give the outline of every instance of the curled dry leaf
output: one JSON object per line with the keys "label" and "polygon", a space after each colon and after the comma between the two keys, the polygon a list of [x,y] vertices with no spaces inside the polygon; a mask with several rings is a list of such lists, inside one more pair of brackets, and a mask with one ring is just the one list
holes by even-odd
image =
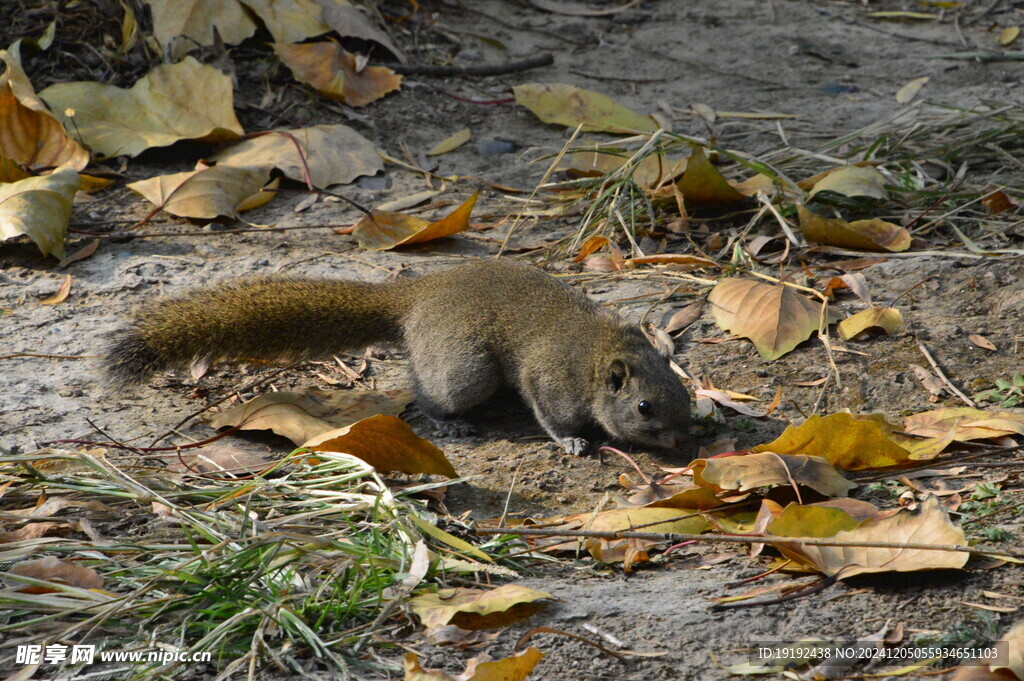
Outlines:
{"label": "curled dry leaf", "polygon": [[388,415],[377,415],[342,428],[322,433],[301,446],[314,451],[336,452],[352,455],[374,467],[379,473],[386,473],[396,471],[411,474],[433,474],[453,478],[457,477],[456,471],[441,450],[428,441],[416,435],[406,423],[397,417]]}
{"label": "curled dry leaf", "polygon": [[442,155],[451,152],[466,143],[471,137],[471,129],[467,127],[453,134],[436,145],[430,150],[425,153],[429,156]]}
{"label": "curled dry leaf", "polygon": [[702,147],[694,146],[683,176],[676,182],[676,186],[685,200],[699,203],[716,204],[726,204],[743,200],[747,197],[728,182],[708,159]]}
{"label": "curled dry leaf", "polygon": [[724,502],[707,486],[698,486],[688,482],[664,484],[654,483],[640,487],[633,487],[634,493],[628,498],[628,503],[634,506],[647,506],[661,508],[690,509],[708,510],[721,506]]}
{"label": "curled dry leaf", "polygon": [[1002,190],[991,193],[982,199],[982,203],[990,214],[997,214],[1005,212],[1014,208],[1015,204]]}
{"label": "curled dry leaf", "polygon": [[[85,589],[98,589],[102,587],[104,581],[94,569],[75,563],[58,559],[52,556],[48,556],[44,558],[20,562],[10,570],[11,574],[39,580],[63,584]],[[16,590],[37,593],[49,592],[53,590],[19,584]]]}
{"label": "curled dry leaf", "polygon": [[[965,546],[967,542],[964,532],[950,521],[946,510],[936,496],[930,496],[915,510],[901,509],[898,513],[879,519],[870,518],[859,523],[855,527],[841,529],[831,534],[825,534],[822,527],[813,525],[806,528],[788,518],[786,511],[768,525],[768,532],[775,535],[811,537],[853,542],[925,543],[946,546]],[[797,542],[772,542],[773,546],[787,557],[816,569],[826,575],[844,579],[863,574],[891,572],[907,572],[934,569],[961,569],[966,563],[970,554],[962,552],[899,548],[842,547],[805,545]],[[823,509],[824,513],[842,513],[833,509]],[[833,523],[830,528],[841,527],[844,523]]]}
{"label": "curled dry leaf", "polygon": [[455,676],[451,676],[441,670],[428,670],[421,667],[416,653],[406,653],[403,659],[405,673],[404,681],[524,681],[544,655],[535,647],[531,646],[520,653],[502,659],[494,660],[485,654],[469,660],[464,672]]}
{"label": "curled dry leaf", "polygon": [[0,50],[0,59],[7,67],[0,81],[0,181],[8,183],[28,176],[18,168],[18,164],[38,168],[68,165],[78,170],[85,168],[89,160],[89,152],[68,136],[62,124],[49,111],[36,95],[28,78],[17,61],[5,50]]}
{"label": "curled dry leaf", "polygon": [[65,277],[58,291],[52,295],[40,301],[39,304],[44,305],[54,305],[62,303],[66,300],[70,293],[72,282],[72,277],[69,273]]}
{"label": "curled dry leaf", "polygon": [[668,334],[677,334],[682,332],[694,322],[701,317],[706,300],[701,299],[678,310],[669,318],[665,324],[665,329]]}
{"label": "curled dry leaf", "polygon": [[766,284],[733,277],[720,280],[708,297],[716,323],[724,330],[750,339],[764,359],[773,360],[789,352],[819,329],[822,312],[822,307],[787,286]]}
{"label": "curled dry leaf", "polygon": [[837,331],[844,340],[863,340],[871,330],[880,330],[888,334],[893,333],[903,325],[903,319],[899,310],[895,308],[884,308],[874,307],[859,312],[840,322],[837,326]]}
{"label": "curled dry leaf", "polygon": [[584,131],[623,132],[654,132],[659,128],[652,118],[637,113],[602,94],[567,84],[549,84],[529,83],[512,87],[516,103],[528,109],[544,122],[575,128],[580,125]]}
{"label": "curled dry leaf", "polygon": [[355,226],[353,234],[362,248],[374,251],[388,250],[397,247],[420,243],[450,236],[469,228],[469,218],[479,195],[478,190],[462,204],[446,217],[433,222],[414,216],[384,211],[372,211],[372,217],[364,217]]}
{"label": "curled dry leaf", "polygon": [[53,255],[61,259],[65,257],[64,243],[71,214],[74,197],[80,185],[79,174],[71,167],[63,167],[46,176],[29,177],[12,183],[0,184],[0,241],[20,236],[28,236],[39,248],[43,255]]}
{"label": "curled dry leaf", "polygon": [[412,393],[404,388],[386,391],[334,391],[278,392],[263,394],[241,405],[225,410],[210,421],[210,426],[217,429],[239,425],[239,430],[270,430],[300,445],[327,431],[344,427],[378,414],[398,416],[412,400]]}
{"label": "curled dry leaf", "polygon": [[906,465],[913,463],[910,451],[892,441],[889,436],[894,427],[872,418],[857,418],[847,413],[837,413],[822,417],[813,414],[801,425],[788,427],[775,441],[753,447],[754,452],[774,452],[780,454],[800,454],[821,457],[840,469],[850,471]]}
{"label": "curled dry leaf", "polygon": [[373,175],[383,169],[383,163],[373,144],[350,127],[339,124],[271,132],[245,140],[219,151],[209,158],[220,166],[247,167],[265,166],[276,168],[289,178],[302,183],[306,183],[305,170],[307,166],[313,186],[322,189],[335,184],[347,184],[364,175]]}
{"label": "curled dry leaf", "polygon": [[409,603],[413,611],[425,627],[432,629],[451,624],[470,630],[499,628],[527,618],[545,605],[537,601],[553,598],[551,594],[515,584],[508,584],[487,591],[467,588],[440,589],[433,593],[424,593],[411,598]]}
{"label": "curled dry leaf", "polygon": [[800,226],[806,238],[811,241],[848,248],[862,250],[899,252],[907,250],[911,244],[911,236],[905,228],[879,219],[861,220],[850,222],[837,218],[828,218],[818,215],[799,205],[798,212]]}
{"label": "curled dry leaf", "polygon": [[906,104],[913,100],[930,79],[928,76],[917,78],[908,82],[898,90],[895,96],[896,101],[901,104]]}
{"label": "curled dry leaf", "polygon": [[907,433],[924,437],[941,437],[951,433],[954,440],[962,442],[983,439],[994,439],[1010,435],[1024,435],[1024,414],[1007,411],[994,411],[966,407],[933,410],[908,416],[904,420],[904,429]]}
{"label": "curled dry leaf", "polygon": [[135,156],[149,148],[167,146],[185,139],[214,143],[236,139],[245,133],[234,114],[232,82],[229,77],[214,67],[202,64],[187,56],[182,62],[155,67],[129,89],[93,82],[57,83],[39,93],[55,112],[73,111],[73,122],[65,119],[65,126],[75,130],[94,153],[104,157],[123,155]]}
{"label": "curled dry leaf", "polygon": [[182,217],[201,219],[214,219],[220,217],[236,217],[239,212],[254,208],[273,198],[275,192],[267,187],[270,177],[270,167],[258,167],[206,166],[201,164],[196,170],[155,177],[131,183],[127,187],[166,212]]}
{"label": "curled dry leaf", "polygon": [[814,184],[807,196],[808,200],[823,191],[832,191],[848,197],[867,197],[879,199],[886,199],[888,195],[885,189],[885,177],[878,170],[871,166],[850,165],[828,172]]}
{"label": "curled dry leaf", "polygon": [[672,265],[671,269],[686,271],[707,268],[720,268],[714,260],[697,256],[682,254],[657,254],[636,257],[626,260],[624,264],[627,269],[634,269],[642,265],[655,264]]}
{"label": "curled dry leaf", "polygon": [[[741,414],[757,418],[761,418],[767,415],[768,411],[762,411],[753,409],[745,405],[737,399],[737,394],[722,390],[712,389],[696,389],[695,394],[699,397],[704,397],[710,399],[719,404],[727,407]],[[745,395],[741,397],[749,399],[757,399]]]}
{"label": "curled dry leaf", "polygon": [[767,486],[790,486],[795,483],[812,489],[826,496],[846,496],[856,485],[843,477],[825,458],[814,456],[777,454],[772,452],[765,452],[719,458],[697,460],[691,464],[696,484],[710,487],[718,492],[727,491],[741,492]]}
{"label": "curled dry leaf", "polygon": [[273,47],[279,58],[292,72],[296,79],[313,87],[321,94],[328,98],[338,100],[354,107],[364,106],[399,88],[403,77],[385,67],[377,66],[367,66],[360,69],[355,55],[350,54],[334,41],[316,43],[296,44],[275,43]]}

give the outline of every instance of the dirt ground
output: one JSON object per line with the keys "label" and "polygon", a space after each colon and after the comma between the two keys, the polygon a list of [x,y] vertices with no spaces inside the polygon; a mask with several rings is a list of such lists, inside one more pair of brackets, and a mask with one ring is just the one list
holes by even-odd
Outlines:
{"label": "dirt ground", "polygon": [[[507,97],[511,85],[527,82],[564,82],[598,90],[639,111],[675,110],[675,131],[705,137],[708,125],[688,112],[695,103],[726,111],[794,114],[784,121],[720,117],[714,130],[720,144],[756,155],[785,145],[806,149],[891,116],[902,108],[894,94],[914,77],[931,77],[920,97],[954,107],[986,102],[1022,106],[1022,63],[943,59],[941,55],[997,46],[995,26],[1024,25],[1024,3],[966,2],[958,21],[878,21],[860,3],[729,0],[686,2],[653,0],[607,16],[569,16],[543,11],[527,2],[484,1],[435,4],[440,26],[410,53],[456,52],[455,65],[510,61],[548,50],[556,56],[553,67],[486,79],[407,77],[401,91],[355,112],[308,95],[292,83],[279,123],[290,125],[348,123],[394,157],[423,159],[422,153],[464,126],[473,129],[472,142],[435,160],[437,174],[464,178],[448,185],[454,202],[482,187],[476,217],[489,225],[518,210],[518,202],[474,178],[529,190],[540,181],[548,161],[532,162],[561,148],[569,133],[511,104],[468,103]],[[378,280],[402,269],[425,273],[465,258],[493,255],[504,237],[508,224],[399,252],[369,253],[328,229],[222,235],[207,227],[200,236],[105,240],[93,256],[61,270],[27,241],[0,242],[0,354],[39,353],[83,358],[4,357],[0,365],[0,448],[9,453],[29,452],[48,439],[99,437],[86,419],[122,441],[147,441],[202,405],[185,374],[163,375],[136,395],[110,395],[99,382],[97,356],[124,314],[144,300],[243,275],[280,272]],[[546,655],[532,679],[726,679],[717,662],[735,662],[729,651],[765,641],[794,641],[802,638],[857,639],[901,623],[908,636],[969,631],[983,637],[1018,619],[1018,613],[993,613],[968,604],[989,602],[982,591],[1020,595],[1024,574],[1015,566],[842,583],[814,597],[761,608],[711,612],[710,599],[748,590],[729,584],[764,568],[728,547],[685,547],[661,563],[630,575],[583,560],[547,566],[520,582],[553,593],[558,602],[484,648],[494,656],[508,654],[517,636],[533,626],[551,626],[594,638],[584,624],[620,640],[628,650],[652,654],[626,666],[580,642],[552,635],[534,639]],[[951,379],[966,390],[1023,369],[1024,262],[1021,258],[916,256],[892,257],[863,271],[876,302],[903,297],[904,329],[835,355],[843,386],[828,385],[818,411],[880,412],[893,418],[931,406],[912,365],[928,365],[917,344],[924,343]],[[479,437],[434,440],[471,482],[451,488],[446,504],[452,513],[484,518],[500,515],[514,477],[511,514],[551,515],[592,510],[629,470],[621,461],[569,457],[551,447],[523,407],[500,403],[483,412]],[[687,462],[699,444],[730,434],[741,448],[771,440],[793,419],[812,413],[822,388],[794,385],[826,376],[829,362],[820,343],[808,343],[774,363],[762,360],[748,342],[702,343],[725,335],[706,314],[677,340],[677,361],[692,374],[769,401],[782,385],[781,407],[767,420],[732,415],[723,425],[697,424],[692,450],[672,461],[639,452],[637,461],[650,473],[662,464]],[[634,320],[658,297],[628,302],[641,294],[666,294],[674,286],[655,277],[581,275],[569,278]],[[246,215],[255,225],[350,225],[358,214],[341,202],[320,201],[301,214],[292,210],[306,195],[295,192]],[[389,164],[384,174],[337,190],[370,207],[426,188],[422,175]],[[122,187],[76,206],[72,227],[141,218],[150,207]],[[527,222],[512,236],[512,253],[577,229],[571,218]],[[201,381],[212,397],[249,383],[270,369],[222,366]],[[187,167],[184,151],[149,155],[127,165],[132,180]],[[474,652],[455,652],[412,639],[425,665],[455,669]],[[309,364],[272,380],[273,388],[330,387],[315,375],[324,368]],[[379,388],[401,384],[401,357],[372,365]],[[70,272],[74,283],[69,301],[53,306],[38,305]],[[275,122],[259,109],[239,108],[246,130],[272,127]],[[162,216],[144,229],[181,232],[200,228]],[[1021,197],[1021,164],[1008,161],[1004,179]],[[655,309],[655,320],[697,297],[678,295]],[[869,9],[925,11],[923,3],[880,2]],[[490,155],[480,145],[493,139],[512,143],[513,153]],[[1001,469],[971,469],[972,482],[1006,478]],[[983,334],[1000,348],[994,353],[970,343],[968,334]],[[207,438],[210,428],[193,422],[181,435]],[[561,7],[613,9],[613,3],[561,3]],[[1021,545],[1020,516],[1004,525]],[[420,434],[432,436],[424,420],[412,420]],[[850,297],[840,307],[847,312],[862,308]],[[71,237],[69,253],[90,240]],[[242,101],[260,99],[241,87]],[[682,239],[668,250],[688,250]],[[776,575],[767,585],[794,579]],[[262,440],[252,447],[281,447]],[[561,261],[552,270],[573,271]]]}

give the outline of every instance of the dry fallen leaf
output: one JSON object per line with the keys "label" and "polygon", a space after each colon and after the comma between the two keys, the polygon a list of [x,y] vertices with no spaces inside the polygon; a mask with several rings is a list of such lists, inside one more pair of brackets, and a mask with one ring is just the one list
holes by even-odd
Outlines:
{"label": "dry fallen leaf", "polygon": [[861,220],[850,222],[837,218],[825,218],[810,211],[800,204],[798,210],[800,227],[808,240],[842,247],[861,250],[898,252],[907,250],[911,244],[911,236],[905,228],[879,219]]}
{"label": "dry fallen leaf", "polygon": [[773,360],[789,352],[819,329],[822,309],[820,304],[813,302],[790,287],[782,285],[770,285],[739,278],[732,277],[720,280],[707,298],[716,322],[723,330],[749,338],[765,360]]}
{"label": "dry fallen leaf", "polygon": [[263,166],[278,168],[286,177],[305,184],[303,158],[314,187],[323,189],[331,185],[349,183],[363,175],[373,175],[383,169],[383,162],[372,143],[347,125],[335,124],[273,132],[242,141],[219,151],[209,158],[220,166],[248,167]]}
{"label": "dry fallen leaf", "polygon": [[72,282],[72,277],[69,273],[65,277],[58,291],[52,295],[40,301],[39,304],[44,305],[54,305],[62,303],[66,300],[70,293]]}
{"label": "dry fallen leaf", "polygon": [[[595,147],[591,149],[577,149],[566,154],[556,168],[574,177],[599,177],[620,169],[629,159],[633,152]],[[653,153],[645,157],[630,170],[633,182],[644,189],[651,190],[677,178],[686,170],[688,158],[671,159],[660,153]]]}
{"label": "dry fallen leaf", "polygon": [[930,78],[925,76],[910,81],[901,87],[897,92],[895,96],[896,101],[901,104],[906,104],[913,100],[924,86],[929,82]]}
{"label": "dry fallen leaf", "polygon": [[234,114],[231,78],[215,68],[187,56],[182,62],[155,67],[129,89],[93,82],[56,83],[39,94],[57,112],[74,111],[70,120],[62,114],[66,127],[76,131],[93,152],[103,157],[122,155],[135,156],[149,148],[166,146],[185,139],[214,143],[236,139],[245,133]]}
{"label": "dry fallen leaf", "polygon": [[982,198],[982,203],[990,214],[999,214],[1015,208],[1015,203],[1002,191],[996,191]]}
{"label": "dry fallen leaf", "polygon": [[807,197],[808,201],[821,191],[832,191],[848,197],[856,197],[861,196],[882,199],[887,198],[887,193],[884,187],[886,178],[878,170],[871,166],[848,165],[828,172],[818,181],[814,184]]}
{"label": "dry fallen leaf", "polygon": [[[916,510],[901,509],[898,513],[879,519],[870,518],[849,529],[842,529],[832,534],[814,533],[815,527],[805,528],[798,522],[792,522],[785,511],[768,525],[768,532],[775,535],[811,537],[853,542],[923,543],[950,546],[965,546],[967,542],[963,530],[953,524],[940,500],[930,495]],[[934,569],[961,569],[966,563],[970,555],[962,552],[899,548],[846,547],[817,546],[785,542],[772,542],[773,546],[789,558],[815,568],[826,575],[844,579],[863,574],[916,571]]]}
{"label": "dry fallen leaf", "polygon": [[367,17],[362,8],[353,4],[347,0],[317,0],[322,8],[322,20],[342,37],[353,37],[368,41],[376,42],[396,57],[400,63],[406,63],[407,59],[404,54],[392,40],[387,33],[379,28]]}
{"label": "dry fallen leaf", "polygon": [[450,624],[466,629],[490,629],[503,627],[526,618],[544,606],[540,601],[553,598],[551,594],[515,584],[508,584],[487,591],[467,588],[440,589],[433,593],[424,593],[410,598],[409,605],[425,627],[436,628]]}
{"label": "dry fallen leaf", "polygon": [[881,330],[888,334],[892,334],[903,325],[903,319],[899,310],[895,308],[885,308],[873,307],[857,313],[837,324],[837,331],[844,340],[861,340],[866,337],[870,330]]}
{"label": "dry fallen leaf", "polygon": [[39,248],[43,255],[53,255],[61,259],[65,257],[64,242],[72,210],[73,201],[80,182],[78,173],[70,167],[62,167],[49,175],[29,177],[12,183],[0,184],[0,241],[20,236],[28,236]]}
{"label": "dry fallen leaf", "polygon": [[322,18],[321,4],[314,0],[244,0],[244,6],[257,15],[277,42],[293,43],[330,32],[331,28]]}
{"label": "dry fallen leaf", "polygon": [[396,471],[415,475],[423,473],[441,475],[451,478],[457,477],[456,471],[441,450],[428,441],[416,435],[406,423],[397,417],[388,415],[377,415],[342,428],[321,433],[301,446],[314,451],[336,452],[352,455],[371,465],[381,474]]}
{"label": "dry fallen leaf", "polygon": [[[10,574],[51,582],[68,585],[84,589],[100,589],[103,585],[103,580],[95,570],[73,562],[61,560],[51,555],[44,558],[20,562],[10,570]],[[37,587],[20,584],[14,588],[19,591],[34,593],[46,593],[54,590],[43,587]]]}
{"label": "dry fallen leaf", "polygon": [[228,44],[239,44],[256,31],[256,23],[242,4],[236,0],[177,0],[173,2],[166,0],[144,0],[152,11],[154,36],[162,48],[178,36],[186,36],[203,46],[212,45],[215,26],[222,40]]}
{"label": "dry fallen leaf", "polygon": [[362,248],[374,251],[388,250],[396,247],[410,245],[450,236],[469,228],[469,218],[479,195],[478,190],[451,213],[442,219],[433,222],[414,216],[384,211],[371,211],[372,217],[364,217],[355,226],[353,234]]}
{"label": "dry fallen leaf", "polygon": [[1019,620],[1008,631],[1001,636],[1001,641],[1005,641],[1007,646],[999,651],[999,658],[995,663],[990,665],[990,670],[997,671],[1003,669],[1013,672],[1018,679],[1024,679],[1024,620]]}
{"label": "dry fallen leaf", "polygon": [[856,418],[844,412],[821,417],[814,414],[798,427],[790,426],[773,442],[756,446],[752,450],[756,452],[774,452],[780,454],[802,454],[821,457],[840,469],[850,471],[905,465],[912,463],[911,452],[891,440],[889,434],[893,428],[884,426],[877,420],[869,418]]}
{"label": "dry fallen leaf", "polygon": [[918,413],[904,418],[904,431],[910,434],[925,437],[941,437],[952,431],[954,440],[964,442],[981,439],[993,439],[1011,435],[1024,435],[1024,414],[1007,411],[994,411],[965,407],[941,409]]}
{"label": "dry fallen leaf", "polygon": [[405,673],[404,681],[524,681],[544,655],[535,647],[531,646],[520,653],[502,659],[494,660],[485,654],[469,660],[464,672],[455,676],[451,676],[441,670],[426,670],[421,667],[416,653],[406,653],[403,659]]}
{"label": "dry fallen leaf", "polygon": [[826,496],[846,496],[856,485],[843,477],[831,463],[818,456],[788,455],[766,452],[699,460],[691,463],[695,484],[709,486],[717,492],[730,491],[741,492],[767,486],[791,486],[795,484],[810,488]]}
{"label": "dry fallen leaf", "polygon": [[979,347],[995,352],[999,349],[987,338],[979,334],[969,334],[968,339],[970,342]]}
{"label": "dry fallen leaf", "polygon": [[635,257],[624,261],[624,266],[628,269],[633,269],[646,264],[658,264],[673,265],[670,269],[685,271],[708,268],[718,269],[719,265],[713,260],[697,256],[681,254],[658,254]]}
{"label": "dry fallen leaf", "polygon": [[701,317],[706,300],[701,299],[682,308],[675,312],[668,320],[665,324],[665,331],[670,334],[675,334],[680,333],[690,326],[694,322]]}
{"label": "dry fallen leaf", "polygon": [[334,41],[313,43],[295,44],[275,43],[273,47],[281,61],[290,69],[297,80],[312,86],[325,97],[338,100],[354,107],[364,106],[399,88],[403,77],[383,66],[369,66],[358,68],[356,56],[349,53]]}
{"label": "dry fallen leaf", "polygon": [[89,160],[89,153],[79,143],[68,136],[60,122],[50,112],[36,95],[28,78],[17,61],[6,50],[0,50],[0,59],[6,66],[6,70],[0,78],[0,159],[3,163],[0,181],[8,183],[28,176],[18,168],[18,164],[35,168],[44,168],[68,165],[78,170],[85,168]]}
{"label": "dry fallen leaf", "polygon": [[709,160],[700,146],[694,146],[683,176],[675,183],[685,200],[699,203],[718,204],[726,204],[743,200],[747,197],[727,181]]}
{"label": "dry fallen leaf", "polygon": [[225,410],[210,421],[211,427],[218,429],[226,427],[240,426],[240,430],[270,430],[300,445],[327,431],[344,427],[378,414],[398,416],[412,400],[412,393],[404,388],[386,391],[336,391],[276,392],[263,394],[238,406]]}
{"label": "dry fallen leaf", "polygon": [[471,138],[471,132],[470,128],[466,127],[453,134],[436,145],[425,153],[430,156],[442,155],[448,153],[461,146]]}
{"label": "dry fallen leaf", "polygon": [[267,187],[270,177],[270,167],[257,167],[207,166],[200,164],[196,170],[155,177],[131,183],[127,187],[166,212],[182,217],[201,219],[214,219],[220,217],[236,217],[239,212],[256,207],[273,198],[274,192]]}
{"label": "dry fallen leaf", "polygon": [[655,132],[659,126],[650,118],[633,111],[602,94],[567,84],[549,84],[529,83],[512,87],[516,103],[528,109],[544,122],[575,128],[582,125],[583,131],[624,132]]}

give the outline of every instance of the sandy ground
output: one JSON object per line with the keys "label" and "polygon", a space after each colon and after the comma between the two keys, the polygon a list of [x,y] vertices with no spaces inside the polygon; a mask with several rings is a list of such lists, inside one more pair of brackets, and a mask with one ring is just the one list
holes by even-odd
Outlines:
{"label": "sandy ground", "polygon": [[[1000,3],[975,22],[885,22],[867,19],[858,4],[731,0],[688,2],[658,0],[606,17],[576,17],[547,13],[528,4],[492,1],[442,4],[438,12],[444,37],[462,47],[456,65],[512,60],[548,50],[556,55],[554,67],[502,77],[445,79],[408,77],[401,91],[356,113],[309,98],[281,114],[289,124],[347,122],[393,156],[418,155],[461,127],[472,127],[472,143],[436,160],[439,175],[473,176],[529,190],[540,180],[547,162],[529,163],[560,148],[568,133],[513,105],[472,104],[449,97],[488,101],[507,96],[509,86],[524,82],[567,82],[599,90],[640,111],[676,110],[675,131],[706,137],[709,128],[687,110],[698,103],[719,111],[794,113],[797,119],[778,121],[720,118],[714,131],[720,143],[756,155],[788,144],[807,149],[895,114],[901,107],[893,95],[912,78],[931,76],[921,97],[957,107],[987,101],[1021,105],[1021,63],[934,59],[937,55],[996,45],[992,26],[1024,23],[1021,3]],[[247,274],[280,272],[379,280],[398,270],[430,271],[464,258],[492,255],[506,232],[501,226],[397,253],[359,252],[353,239],[327,230],[228,234],[104,241],[94,255],[61,271],[26,241],[0,243],[0,356],[18,352],[81,357],[76,359],[4,358],[0,365],[0,448],[24,453],[53,438],[97,437],[86,418],[123,441],[147,440],[202,405],[185,374],[163,375],[136,395],[112,395],[102,387],[97,370],[106,337],[133,306],[147,299]],[[986,613],[963,604],[984,601],[983,590],[1020,594],[1022,572],[1012,568],[843,583],[813,598],[765,608],[712,613],[708,599],[747,590],[727,584],[760,569],[740,555],[710,560],[729,547],[691,547],[659,565],[630,575],[583,561],[547,567],[523,582],[554,593],[558,603],[487,647],[491,655],[507,654],[517,635],[531,626],[548,625],[590,636],[583,624],[619,638],[630,650],[662,653],[625,666],[575,641],[552,636],[537,639],[547,655],[535,674],[537,679],[725,679],[710,656],[761,641],[861,637],[898,622],[913,632],[948,633],[959,627],[984,631],[995,620],[1008,625],[1016,615]],[[843,383],[825,391],[820,411],[881,412],[892,417],[931,406],[911,366],[927,364],[917,345],[923,341],[952,379],[966,388],[1021,370],[1020,338],[1024,296],[1022,259],[915,257],[890,259],[863,271],[876,300],[889,300],[922,283],[903,299],[905,329],[836,356]],[[484,412],[479,437],[436,440],[471,483],[450,490],[448,509],[482,518],[498,515],[515,474],[512,513],[546,515],[591,510],[627,469],[620,462],[568,457],[551,447],[523,408],[499,403]],[[747,342],[701,343],[724,335],[707,316],[678,339],[677,360],[693,374],[712,378],[715,385],[769,399],[783,386],[782,407],[767,421],[735,416],[719,427],[698,426],[693,447],[727,433],[746,446],[770,440],[792,420],[812,411],[821,389],[792,385],[825,376],[829,366],[821,345],[809,343],[775,363],[764,362]],[[351,224],[357,214],[342,203],[321,201],[302,214],[292,211],[305,195],[286,195],[246,217],[256,225]],[[390,165],[383,177],[342,189],[346,196],[369,207],[425,188],[422,176]],[[121,188],[76,207],[76,225],[140,218],[149,207]],[[580,285],[604,302],[671,290],[656,278],[597,277],[579,277]],[[449,186],[454,199],[485,189],[477,213],[493,222],[518,209],[514,201],[470,178]],[[212,397],[245,385],[269,369],[219,366],[201,381]],[[512,247],[526,247],[575,230],[571,219],[527,223],[513,236]],[[151,154],[127,165],[132,179],[185,166],[180,156]],[[472,652],[455,653],[415,641],[427,664],[454,668]],[[276,389],[325,385],[308,365],[272,380]],[[377,385],[390,388],[402,381],[401,358],[372,367]],[[72,296],[60,306],[39,305],[71,273]],[[515,153],[485,156],[478,145],[491,139],[513,142]],[[192,231],[198,228],[160,217],[146,230]],[[272,126],[270,119],[252,110],[242,118],[247,129]],[[981,333],[999,345],[996,354],[969,343],[970,333]],[[616,304],[626,317],[638,319],[651,302]],[[655,319],[690,301],[684,294],[656,308]],[[183,435],[200,438],[211,434],[205,425],[192,423]],[[638,460],[649,471],[667,461],[639,453]],[[999,477],[998,471],[973,470],[976,481]],[[501,40],[506,52],[473,36]],[[421,434],[432,435],[423,420],[412,421]],[[1020,521],[1006,524],[1020,543]],[[841,308],[852,312],[862,307],[849,298]],[[89,241],[71,238],[70,253]]]}

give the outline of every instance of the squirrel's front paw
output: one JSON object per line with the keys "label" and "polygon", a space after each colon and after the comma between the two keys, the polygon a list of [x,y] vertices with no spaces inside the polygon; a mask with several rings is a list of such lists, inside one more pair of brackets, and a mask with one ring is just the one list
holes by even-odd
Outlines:
{"label": "squirrel's front paw", "polygon": [[568,454],[576,456],[584,456],[590,449],[590,444],[585,438],[562,438],[559,442]]}
{"label": "squirrel's front paw", "polygon": [[444,436],[449,437],[465,437],[474,435],[476,431],[473,425],[468,422],[456,419],[448,419],[428,418],[435,429]]}

